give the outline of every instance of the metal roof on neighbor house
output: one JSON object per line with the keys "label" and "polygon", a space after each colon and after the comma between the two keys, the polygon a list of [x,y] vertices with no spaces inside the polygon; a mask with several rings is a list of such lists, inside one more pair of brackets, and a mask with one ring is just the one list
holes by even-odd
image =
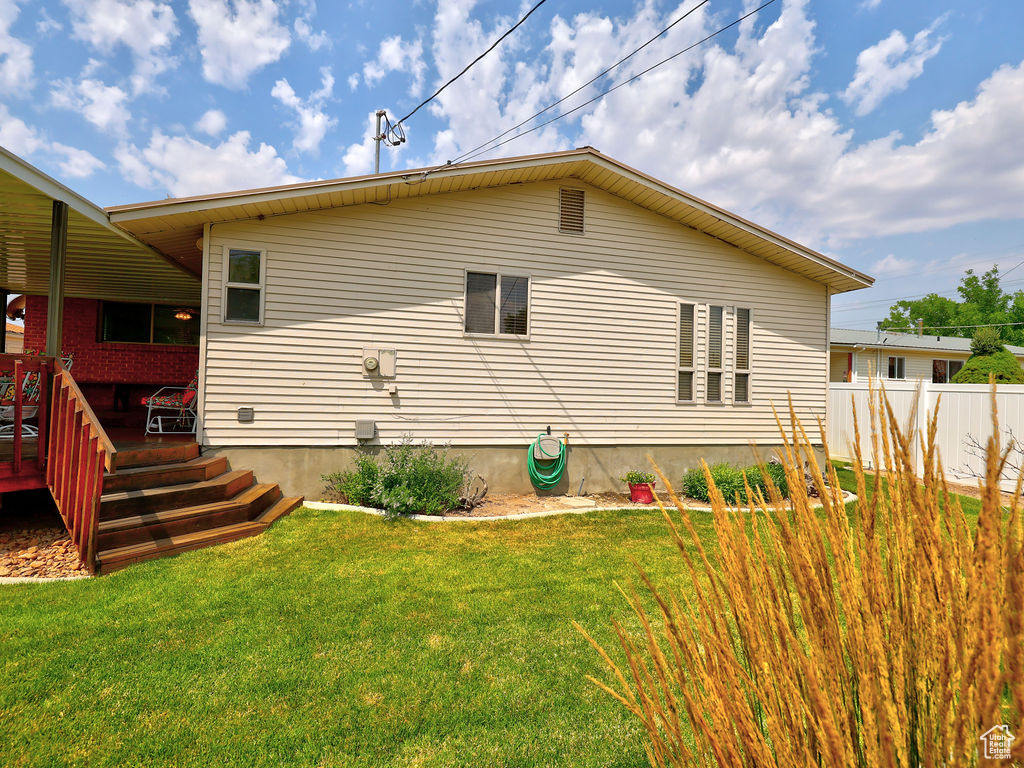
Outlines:
{"label": "metal roof on neighbor house", "polygon": [[168,260],[165,256],[121,229],[112,225],[106,212],[0,146],[0,285],[12,293],[45,295],[49,289],[50,237],[53,201],[60,200],[68,204],[68,226],[65,295],[74,297],[117,299],[129,301],[164,301],[194,303],[198,301],[201,285],[197,278]]}
{"label": "metal roof on neighbor house", "polygon": [[107,208],[111,221],[198,274],[201,258],[194,245],[206,223],[228,222],[376,202],[387,202],[426,195],[570,178],[591,185],[712,236],[774,264],[831,287],[837,293],[871,286],[874,278],[629,167],[589,147],[574,150],[495,160],[486,160],[437,168],[412,170],[157,201]]}
{"label": "metal roof on neighbor house", "polygon": [[[887,348],[941,352],[945,350],[970,354],[971,339],[960,337],[910,334],[887,331],[874,331],[832,328],[830,332],[830,342],[832,346],[854,346],[870,348]],[[1006,345],[1007,349],[1017,356],[1024,356],[1024,347],[1010,345]]]}

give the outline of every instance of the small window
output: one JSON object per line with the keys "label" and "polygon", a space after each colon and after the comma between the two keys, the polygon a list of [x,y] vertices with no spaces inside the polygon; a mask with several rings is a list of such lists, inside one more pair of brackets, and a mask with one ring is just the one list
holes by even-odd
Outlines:
{"label": "small window", "polygon": [[888,379],[905,379],[905,357],[901,356],[888,356]]}
{"label": "small window", "polygon": [[749,308],[736,308],[736,346],[733,400],[738,403],[748,403],[750,399],[750,358],[751,312]]}
{"label": "small window", "polygon": [[722,402],[723,335],[723,328],[724,308],[720,306],[709,306],[707,372],[707,383],[706,398],[707,402]]}
{"label": "small window", "polygon": [[529,333],[529,277],[506,275],[493,273],[467,272],[464,321],[464,329],[467,334],[524,336]]}
{"label": "small window", "polygon": [[681,304],[679,319],[679,355],[677,400],[684,402],[691,402],[695,399],[694,388],[694,342],[695,320],[695,304]]}
{"label": "small window", "polygon": [[559,232],[579,234],[584,233],[584,190],[567,188],[561,188],[559,202]]}
{"label": "small window", "polygon": [[102,302],[99,342],[146,343],[186,346],[198,345],[199,329],[199,312],[192,308],[143,303]]}
{"label": "small window", "polygon": [[932,383],[940,384],[949,383],[952,379],[960,370],[963,366],[963,360],[957,360],[933,359]]}
{"label": "small window", "polygon": [[224,303],[224,321],[259,324],[263,322],[263,295],[265,268],[265,251],[231,248],[227,250],[225,271],[226,275]]}

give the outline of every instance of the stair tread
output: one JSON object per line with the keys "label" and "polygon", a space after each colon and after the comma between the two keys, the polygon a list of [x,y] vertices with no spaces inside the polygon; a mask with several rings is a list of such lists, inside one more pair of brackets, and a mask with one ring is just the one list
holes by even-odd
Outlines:
{"label": "stair tread", "polygon": [[164,524],[196,516],[228,510],[238,506],[250,503],[263,494],[276,488],[275,483],[263,483],[250,486],[233,498],[214,502],[134,515],[120,518],[101,520],[98,525],[98,532],[102,534],[156,524]]}
{"label": "stair tread", "polygon": [[144,498],[172,493],[179,493],[198,488],[205,488],[220,485],[226,485],[247,474],[251,474],[251,470],[233,470],[221,474],[214,478],[190,483],[177,484],[144,489],[117,491],[101,495],[101,502],[105,502]]}
{"label": "stair tread", "polygon": [[127,559],[134,559],[147,555],[206,542],[216,543],[221,538],[239,533],[248,532],[258,533],[265,529],[266,525],[253,521],[248,521],[208,529],[201,531],[148,541],[98,552],[97,561],[100,566],[106,563]]}
{"label": "stair tread", "polygon": [[255,522],[269,526],[278,519],[287,515],[296,508],[300,506],[305,498],[301,496],[283,497],[279,499],[271,505],[256,518]]}
{"label": "stair tread", "polygon": [[105,473],[105,479],[112,477],[138,476],[180,469],[190,469],[208,466],[221,461],[222,457],[207,455],[186,460],[156,465],[148,465],[136,467],[128,467]]}

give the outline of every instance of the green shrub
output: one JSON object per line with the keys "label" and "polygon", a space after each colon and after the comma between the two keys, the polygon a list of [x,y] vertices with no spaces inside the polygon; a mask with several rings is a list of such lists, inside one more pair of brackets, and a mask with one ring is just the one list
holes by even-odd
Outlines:
{"label": "green shrub", "polygon": [[972,338],[970,348],[973,355],[991,355],[1003,349],[1003,344],[999,333],[995,328],[987,327],[983,327],[976,330]]}
{"label": "green shrub", "polygon": [[[766,499],[768,495],[767,485],[759,467],[755,465],[742,469],[727,463],[719,463],[708,467],[714,481],[728,503],[733,503],[738,494],[741,504],[748,503],[744,480],[756,494],[758,490]],[[686,496],[700,501],[711,502],[705,475],[702,468],[693,468],[683,476],[682,489]],[[770,463],[765,466],[769,476],[784,497],[788,496],[788,486],[786,482],[784,467],[780,464]]]}
{"label": "green shrub", "polygon": [[653,473],[636,470],[630,470],[619,480],[630,485],[635,485],[650,484],[655,482],[656,478]]}
{"label": "green shrub", "polygon": [[438,515],[456,507],[469,478],[469,465],[463,458],[449,455],[447,451],[427,443],[414,444],[411,437],[405,436],[399,444],[386,447],[377,457],[367,452],[357,453],[353,470],[323,476],[329,497],[343,500],[352,504],[382,509],[391,514],[419,514]]}
{"label": "green shrub", "polygon": [[995,381],[1005,383],[1024,383],[1024,371],[1013,354],[1004,348],[994,353],[986,355],[972,355],[957,374],[951,379],[952,383],[988,383],[990,374],[994,375]]}

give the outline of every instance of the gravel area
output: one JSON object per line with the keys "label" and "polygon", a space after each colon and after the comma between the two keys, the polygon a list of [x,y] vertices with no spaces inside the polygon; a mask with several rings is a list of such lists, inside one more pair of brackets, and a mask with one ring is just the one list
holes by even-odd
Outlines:
{"label": "gravel area", "polygon": [[0,513],[0,578],[21,577],[63,578],[89,575],[88,571],[80,565],[78,555],[46,490],[9,493],[5,495]]}

